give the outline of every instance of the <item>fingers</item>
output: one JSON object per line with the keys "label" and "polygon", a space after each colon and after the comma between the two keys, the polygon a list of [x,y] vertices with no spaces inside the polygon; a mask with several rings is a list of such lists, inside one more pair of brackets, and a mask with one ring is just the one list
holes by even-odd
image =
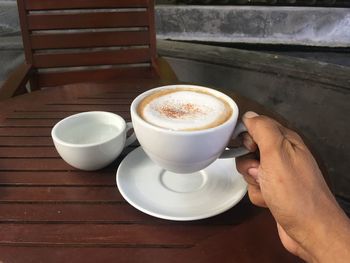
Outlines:
{"label": "fingers", "polygon": [[250,156],[241,156],[243,157],[236,158],[236,165],[237,169],[243,176],[245,180],[248,184],[248,195],[252,203],[258,206],[262,207],[266,207],[266,205],[263,197],[262,196],[260,188],[258,181],[258,173],[259,161],[250,158]]}
{"label": "fingers", "polygon": [[241,173],[248,184],[257,185],[258,185],[257,179],[257,174],[251,174],[252,169],[258,169],[259,165],[259,161],[258,161],[254,159],[250,158],[250,156],[241,156],[243,157],[236,158],[236,164],[237,170]]}
{"label": "fingers", "polygon": [[254,185],[249,185],[248,188],[248,195],[251,202],[255,205],[261,207],[267,207],[267,206],[261,192],[260,188]]}
{"label": "fingers", "polygon": [[243,115],[243,121],[247,128],[250,135],[255,142],[258,146],[261,153],[265,152],[281,144],[284,138],[281,132],[280,125],[275,121],[265,116],[260,116],[253,112],[248,112]]}
{"label": "fingers", "polygon": [[[276,121],[266,116],[261,116],[253,112],[246,112],[243,116],[243,121],[247,128],[248,132],[252,139],[257,145],[261,153],[264,155],[273,150],[280,149],[277,147],[282,147],[282,144],[287,142],[290,147],[295,148],[305,149],[307,148],[299,135],[295,132],[283,126]],[[247,136],[245,139],[245,145],[249,150],[254,147],[254,145]]]}

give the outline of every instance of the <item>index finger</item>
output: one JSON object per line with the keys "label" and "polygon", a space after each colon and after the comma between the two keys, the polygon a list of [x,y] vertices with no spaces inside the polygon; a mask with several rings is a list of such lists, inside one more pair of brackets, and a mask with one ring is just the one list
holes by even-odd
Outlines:
{"label": "index finger", "polygon": [[258,146],[261,153],[263,153],[275,149],[277,145],[281,145],[284,138],[281,125],[277,122],[270,118],[262,115],[259,115],[253,112],[248,112],[243,115],[243,121],[247,128],[248,132],[252,138]]}

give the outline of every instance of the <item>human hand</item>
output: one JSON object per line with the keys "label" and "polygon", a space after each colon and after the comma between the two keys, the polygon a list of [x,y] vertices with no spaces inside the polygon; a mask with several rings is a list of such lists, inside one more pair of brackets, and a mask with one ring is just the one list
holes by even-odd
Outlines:
{"label": "human hand", "polygon": [[249,157],[241,157],[236,160],[237,168],[244,177],[248,184],[248,192],[250,200],[257,205],[269,208],[276,221],[280,239],[287,250],[309,262],[350,262],[350,222],[339,206],[326,184],[315,160],[299,135],[266,116],[259,116],[255,113],[249,112],[243,116],[243,120],[248,130],[249,136],[245,136],[244,143],[247,148],[254,152],[257,146],[260,152],[260,161]]}

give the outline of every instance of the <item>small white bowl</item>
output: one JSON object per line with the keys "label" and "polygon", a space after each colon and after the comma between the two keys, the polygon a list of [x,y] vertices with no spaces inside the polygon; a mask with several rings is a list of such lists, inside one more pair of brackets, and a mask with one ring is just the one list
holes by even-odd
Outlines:
{"label": "small white bowl", "polygon": [[126,140],[127,131],[132,128],[132,123],[126,123],[124,119],[118,115],[109,112],[97,111],[90,111],[76,114],[68,117],[58,122],[52,129],[51,134],[56,149],[60,155],[67,163],[76,168],[89,171],[100,169],[108,165],[115,160],[124,148],[136,140],[136,136],[133,134]]}

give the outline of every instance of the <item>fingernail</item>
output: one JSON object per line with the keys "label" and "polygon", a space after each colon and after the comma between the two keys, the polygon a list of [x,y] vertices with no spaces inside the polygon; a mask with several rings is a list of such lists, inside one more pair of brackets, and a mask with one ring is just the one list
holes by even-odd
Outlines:
{"label": "fingernail", "polygon": [[252,118],[259,116],[258,114],[252,111],[250,111],[246,112],[243,116],[243,118],[249,118],[247,119]]}

